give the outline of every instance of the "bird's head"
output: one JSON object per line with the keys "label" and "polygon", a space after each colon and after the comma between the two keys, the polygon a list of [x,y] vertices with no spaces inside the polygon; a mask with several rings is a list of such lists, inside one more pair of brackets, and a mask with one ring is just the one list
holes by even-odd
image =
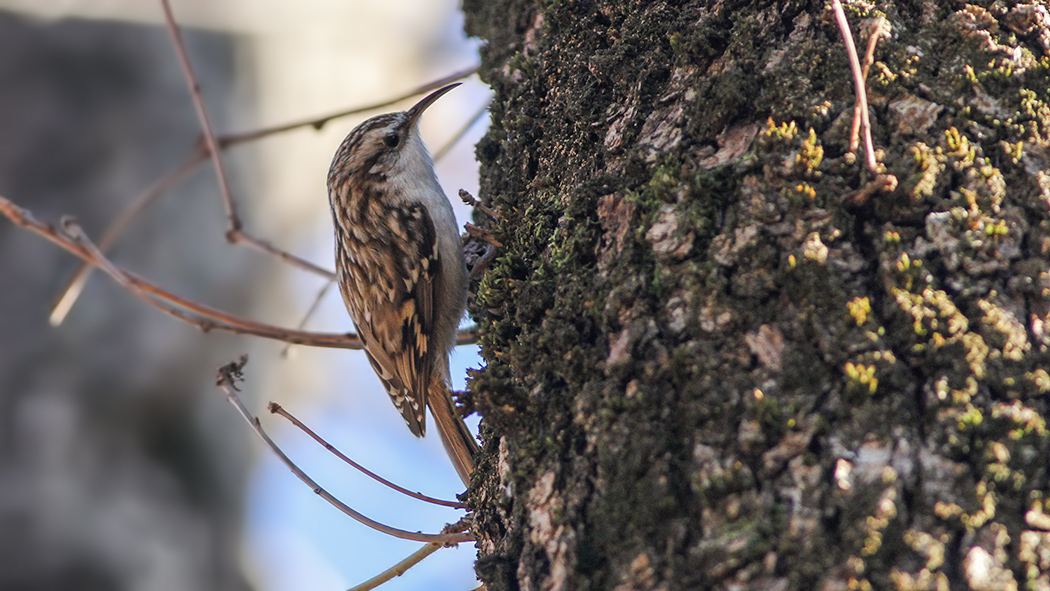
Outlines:
{"label": "bird's head", "polygon": [[439,98],[460,84],[454,83],[432,92],[406,111],[378,115],[363,122],[350,132],[336,153],[329,174],[329,183],[348,180],[352,176],[363,176],[389,178],[403,174],[421,174],[432,170],[430,158],[418,134],[417,123],[423,112]]}

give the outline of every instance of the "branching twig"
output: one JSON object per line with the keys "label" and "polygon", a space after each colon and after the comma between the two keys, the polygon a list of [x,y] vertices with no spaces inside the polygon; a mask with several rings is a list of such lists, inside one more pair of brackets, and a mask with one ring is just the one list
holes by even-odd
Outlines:
{"label": "branching twig", "polygon": [[[864,135],[866,158],[866,163],[869,170],[875,174],[879,173],[872,140],[865,83],[852,35],[843,9],[840,0],[832,0],[832,8],[846,48],[854,80],[856,106],[855,107],[855,119],[859,112],[860,127]],[[851,139],[851,151],[855,151],[856,147]]]}
{"label": "branching twig", "polygon": [[372,472],[345,455],[275,402],[271,402],[268,407],[269,412],[282,416],[317,442],[334,455],[367,476],[403,494],[419,500],[437,505],[454,508],[466,508],[462,503],[438,499],[416,492],[410,491]]}
{"label": "branching twig", "polygon": [[186,81],[190,88],[191,98],[199,121],[203,131],[203,139],[207,152],[213,163],[218,180],[219,187],[226,213],[228,226],[227,239],[233,242],[231,235],[240,230],[241,224],[232,195],[208,113],[204,105],[200,86],[197,81],[183,43],[168,0],[160,0],[164,12],[165,20],[179,63]]}
{"label": "branching twig", "polygon": [[[204,331],[216,329],[318,347],[356,349],[362,348],[359,338],[354,333],[319,333],[294,330],[249,320],[191,301],[165,290],[143,278],[112,263],[83,234],[72,221],[65,222],[68,227],[78,234],[76,238],[56,230],[53,226],[39,222],[27,211],[0,196],[0,213],[18,226],[34,232],[78,257],[84,262],[101,269],[134,295],[165,313],[196,326]],[[471,331],[460,331],[459,343],[473,342],[476,338]]]}
{"label": "branching twig", "polygon": [[[861,66],[861,79],[866,82],[870,69],[874,62],[874,53],[880,38],[886,35],[885,26],[887,26],[884,19],[879,19],[879,23],[874,27],[869,37],[863,64]],[[850,151],[855,153],[858,148],[859,144],[859,136],[861,124],[861,114],[858,103],[855,107],[850,139]]]}
{"label": "branching twig", "polygon": [[165,20],[177,54],[181,68],[190,88],[191,95],[204,135],[204,143],[215,168],[227,220],[226,240],[231,243],[242,243],[277,257],[287,263],[330,279],[335,275],[330,271],[276,247],[243,231],[236,204],[233,198],[214,131],[204,104],[199,85],[194,74],[170,7],[168,0],[161,0],[165,15]]}
{"label": "branching twig", "polygon": [[[360,339],[354,333],[324,333],[295,330],[249,320],[178,296],[135,274],[112,263],[81,233],[76,239],[56,230],[53,226],[39,222],[26,210],[0,196],[0,213],[18,226],[30,230],[78,257],[87,264],[100,268],[135,296],[163,312],[206,331],[214,329],[278,340],[294,344],[328,348],[362,349]],[[475,326],[457,332],[457,344],[468,344],[476,342],[477,338]],[[77,227],[72,222],[66,222],[72,227]]]}
{"label": "branching twig", "polygon": [[186,299],[151,285],[116,266],[103,255],[71,218],[65,218],[63,222],[63,231],[91,257],[91,262],[103,270],[128,291],[153,304],[162,311],[179,319],[196,325],[205,331],[216,328],[243,334],[250,334],[298,344],[307,344],[339,348],[362,349],[360,338],[351,334],[315,334],[267,325],[231,315]]}
{"label": "branching twig", "polygon": [[[100,250],[105,253],[114,243],[130,223],[147,207],[154,202],[168,190],[184,178],[206,160],[206,153],[198,148],[191,157],[178,168],[163,177],[133,201],[105,230],[98,244]],[[93,266],[83,262],[71,277],[52,310],[49,321],[53,327],[61,324],[76,301],[92,271]]]}
{"label": "branching twig", "polygon": [[267,434],[261,426],[259,419],[251,414],[237,395],[236,383],[243,379],[243,368],[247,362],[247,356],[242,356],[239,361],[228,364],[219,368],[217,384],[225,393],[228,400],[248,423],[253,431],[292,472],[318,495],[347,515],[360,523],[375,530],[397,538],[444,545],[453,545],[474,540],[471,534],[462,532],[435,534],[427,534],[403,530],[386,525],[369,518],[351,508],[336,498],[315,482],[293,462],[284,453]]}

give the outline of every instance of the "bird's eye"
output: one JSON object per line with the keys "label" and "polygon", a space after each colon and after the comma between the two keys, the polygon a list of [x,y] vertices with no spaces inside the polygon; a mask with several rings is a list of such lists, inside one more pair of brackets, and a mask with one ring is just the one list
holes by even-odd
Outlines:
{"label": "bird's eye", "polygon": [[384,142],[386,146],[390,148],[394,148],[398,146],[400,137],[395,133],[388,133],[384,138]]}

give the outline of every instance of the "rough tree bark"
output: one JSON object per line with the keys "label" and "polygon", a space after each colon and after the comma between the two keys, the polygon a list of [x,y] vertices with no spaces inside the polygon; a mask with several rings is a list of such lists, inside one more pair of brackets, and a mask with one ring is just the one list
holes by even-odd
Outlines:
{"label": "rough tree bark", "polygon": [[484,39],[482,77],[495,89],[491,130],[478,147],[483,195],[504,216],[491,227],[504,246],[478,287],[472,310],[482,327],[485,368],[473,374],[467,405],[482,413],[486,447],[472,493],[480,552],[477,570],[490,589],[1050,589],[1050,508],[1047,464],[1050,321],[1050,18],[1044,3],[891,1],[846,5],[862,54],[870,35],[882,33],[868,81],[875,140],[884,169],[899,181],[894,191],[862,192],[872,175],[847,152],[854,101],[845,49],[823,2],[675,2],[467,0],[467,31]]}

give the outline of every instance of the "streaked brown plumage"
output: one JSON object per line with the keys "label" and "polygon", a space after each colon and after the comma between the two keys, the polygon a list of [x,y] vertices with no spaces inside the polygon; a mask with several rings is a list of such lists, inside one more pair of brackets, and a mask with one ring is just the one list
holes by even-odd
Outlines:
{"label": "streaked brown plumage", "polygon": [[360,124],[345,139],[335,155],[327,179],[336,237],[336,266],[340,291],[373,367],[413,435],[424,436],[426,427],[426,407],[430,407],[446,450],[465,484],[469,484],[477,443],[455,411],[449,389],[448,359],[465,306],[468,280],[458,229],[452,209],[437,181],[429,155],[418,134],[416,123],[425,108],[458,84],[449,85],[430,94],[407,111],[376,116]]}

